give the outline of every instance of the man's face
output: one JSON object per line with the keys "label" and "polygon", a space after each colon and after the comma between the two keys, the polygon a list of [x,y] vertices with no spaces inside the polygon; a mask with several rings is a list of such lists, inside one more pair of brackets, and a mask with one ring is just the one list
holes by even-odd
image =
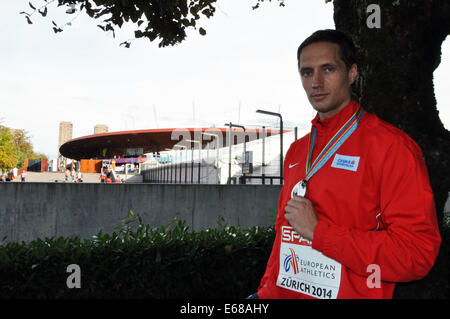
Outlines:
{"label": "man's face", "polygon": [[356,78],[357,74],[356,63],[347,71],[345,64],[339,56],[339,45],[329,42],[317,42],[304,47],[300,55],[299,68],[303,87],[312,106],[318,112],[321,119],[328,118],[339,112],[345,106],[350,102],[350,87]]}

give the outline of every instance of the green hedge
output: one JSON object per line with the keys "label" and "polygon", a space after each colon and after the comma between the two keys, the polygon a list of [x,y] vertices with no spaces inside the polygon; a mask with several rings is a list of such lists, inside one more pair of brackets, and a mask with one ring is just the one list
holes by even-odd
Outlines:
{"label": "green hedge", "polygon": [[[0,246],[0,299],[9,298],[154,298],[158,299],[187,298],[243,298],[256,291],[268,260],[275,236],[274,227],[228,227],[223,220],[219,221],[217,229],[211,229],[199,232],[191,232],[184,222],[175,220],[166,227],[152,228],[130,212],[130,216],[117,231],[110,234],[100,234],[89,240],[81,240],[77,237],[40,239],[27,243],[7,243]],[[438,259],[431,272],[425,279],[410,283],[398,284],[393,298],[448,298],[450,290],[449,284],[450,254],[448,243],[450,239],[450,230],[445,227],[442,234],[443,242]],[[67,288],[66,280],[71,274],[66,271],[69,264],[78,264],[81,270],[81,288]]]}
{"label": "green hedge", "polygon": [[[226,226],[223,221],[219,221],[218,228],[197,232],[190,231],[184,222],[175,220],[166,227],[152,228],[130,212],[131,216],[126,220],[121,228],[112,234],[99,234],[90,240],[81,240],[77,237],[40,239],[27,243],[6,243],[0,247],[0,298],[244,298],[255,291],[263,274],[272,247],[275,234],[273,227],[255,227],[247,228]],[[81,288],[67,288],[66,280],[72,274],[66,270],[69,264],[79,264],[81,276]]]}

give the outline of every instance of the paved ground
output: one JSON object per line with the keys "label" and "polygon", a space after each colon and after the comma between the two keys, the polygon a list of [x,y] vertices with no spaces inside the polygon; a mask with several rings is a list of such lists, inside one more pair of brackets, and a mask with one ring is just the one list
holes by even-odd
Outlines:
{"label": "paved ground", "polygon": [[[57,172],[27,172],[26,182],[65,182],[65,174]],[[82,173],[83,182],[94,183],[100,183],[100,174],[94,173]],[[20,175],[12,182],[21,182]],[[69,182],[72,182],[70,176],[69,178]]]}
{"label": "paved ground", "polygon": [[[26,181],[27,182],[65,182],[65,174],[57,172],[27,172]],[[88,183],[100,183],[100,173],[82,173],[83,182]],[[128,175],[127,183],[142,183],[142,176],[140,175],[135,176],[131,175]],[[20,175],[12,182],[21,182]],[[125,178],[125,175],[120,175],[120,178]],[[72,182],[71,176],[67,182]]]}

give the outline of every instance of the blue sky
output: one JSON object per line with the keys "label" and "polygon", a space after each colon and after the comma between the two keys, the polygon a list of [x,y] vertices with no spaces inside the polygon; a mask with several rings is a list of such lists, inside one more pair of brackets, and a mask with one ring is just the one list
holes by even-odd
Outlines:
{"label": "blue sky", "polygon": [[[296,67],[296,49],[303,39],[317,29],[334,28],[332,4],[321,1],[287,1],[283,9],[276,2],[263,4],[259,10],[251,10],[254,1],[231,0],[219,2],[219,7],[212,19],[199,22],[208,32],[203,38],[196,30],[189,32],[187,41],[173,47],[158,48],[157,42],[151,43],[146,40],[134,40],[129,50],[118,45],[134,36],[130,25],[116,33],[116,38],[97,27],[98,22],[82,14],[63,33],[53,34],[51,20],[61,24],[74,17],[63,14],[66,8],[51,7],[47,19],[36,14],[32,19],[34,24],[29,26],[20,11],[31,12],[28,1],[15,1],[3,2],[0,17],[1,38],[0,45],[0,119],[3,125],[26,130],[30,133],[35,150],[55,159],[57,151],[59,121],[71,121],[73,125],[73,138],[92,134],[95,124],[107,124],[110,131],[175,127],[223,127],[226,121],[247,126],[277,123],[277,119],[254,113],[257,108],[282,113],[284,119],[306,132],[314,113],[304,94]],[[443,46],[443,61],[435,73],[435,88],[441,119],[446,127],[450,129],[450,113],[440,105],[450,105],[449,81],[450,47],[448,39]],[[44,1],[31,1],[38,5]]]}

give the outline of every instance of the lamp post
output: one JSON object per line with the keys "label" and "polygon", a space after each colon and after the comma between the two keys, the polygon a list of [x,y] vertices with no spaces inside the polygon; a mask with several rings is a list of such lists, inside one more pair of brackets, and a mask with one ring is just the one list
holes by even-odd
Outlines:
{"label": "lamp post", "polygon": [[283,122],[281,114],[279,113],[272,112],[258,109],[256,112],[259,113],[268,115],[275,116],[279,117],[280,123],[280,184],[283,184]]}
{"label": "lamp post", "polygon": [[[229,174],[228,183],[231,183],[231,146],[232,148],[231,133],[232,127],[236,127],[241,128],[244,130],[244,155],[246,151],[246,142],[245,127],[241,125],[234,124],[231,122],[229,123],[225,123],[225,125],[229,126],[229,167]],[[245,177],[245,174],[244,175]]]}

